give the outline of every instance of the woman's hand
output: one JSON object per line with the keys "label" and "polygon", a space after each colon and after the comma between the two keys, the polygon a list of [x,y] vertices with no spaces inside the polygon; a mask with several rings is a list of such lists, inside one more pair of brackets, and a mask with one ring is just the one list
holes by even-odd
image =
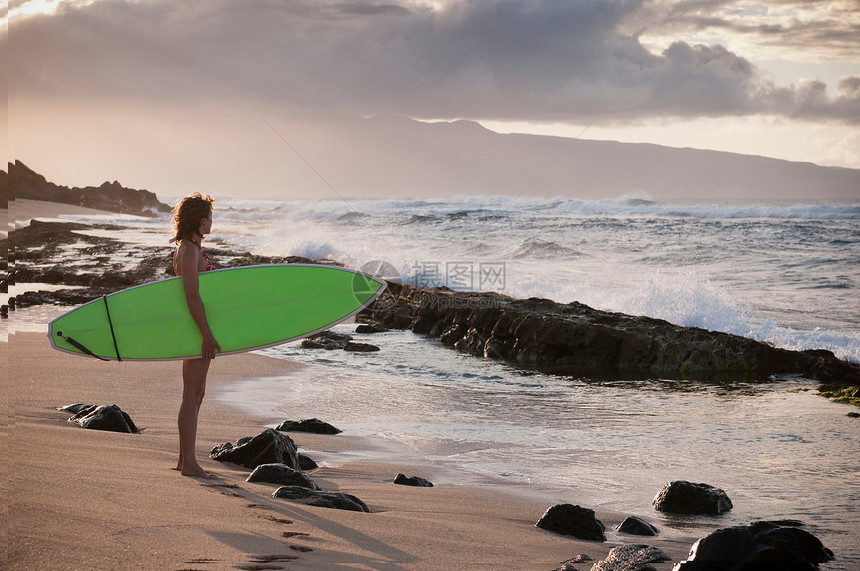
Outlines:
{"label": "woman's hand", "polygon": [[205,359],[214,359],[216,355],[216,352],[220,352],[221,348],[217,341],[214,337],[211,332],[209,332],[203,336],[202,349],[201,357]]}

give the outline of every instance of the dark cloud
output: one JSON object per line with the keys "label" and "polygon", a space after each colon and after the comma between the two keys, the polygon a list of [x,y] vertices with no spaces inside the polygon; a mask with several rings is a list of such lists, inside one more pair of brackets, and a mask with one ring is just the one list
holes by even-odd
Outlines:
{"label": "dark cloud", "polygon": [[[600,115],[620,121],[659,116],[698,117],[762,113],[860,123],[860,105],[855,81],[847,78],[834,95],[821,83],[776,87],[747,59],[721,46],[703,46],[677,42],[660,54],[650,53],[640,42],[640,33],[623,33],[632,20],[670,8],[668,25],[741,29],[744,24],[715,17],[713,12],[731,2],[704,0],[667,4],[637,0],[595,0],[563,1],[475,0],[453,3],[438,11],[391,3],[248,0],[239,3],[229,0],[128,2],[117,0],[102,0],[85,7],[64,7],[55,15],[15,20],[9,27],[10,75],[15,94],[32,98],[132,99],[206,104],[226,100],[251,100],[285,108],[367,114],[403,114],[417,117],[528,120],[574,120]],[[809,35],[818,41],[833,29]],[[756,34],[772,34],[775,30],[757,29]]]}

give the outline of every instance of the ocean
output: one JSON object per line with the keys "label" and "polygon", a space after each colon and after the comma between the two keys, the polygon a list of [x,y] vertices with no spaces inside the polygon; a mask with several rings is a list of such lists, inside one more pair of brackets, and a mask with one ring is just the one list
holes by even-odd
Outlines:
{"label": "ocean", "polygon": [[[825,569],[860,569],[859,481],[856,468],[860,453],[860,421],[845,415],[853,408],[815,396],[816,381],[785,377],[764,383],[715,384],[639,378],[576,378],[523,370],[510,365],[466,355],[408,331],[355,336],[382,349],[374,354],[302,349],[295,343],[264,350],[263,354],[307,363],[308,367],[288,375],[233,384],[208,396],[268,418],[320,418],[377,443],[371,452],[332,456],[318,450],[318,461],[334,463],[355,458],[431,466],[436,485],[474,484],[500,486],[547,500],[639,515],[663,529],[662,537],[767,519],[799,519],[838,556]],[[593,201],[554,198],[466,197],[421,200],[299,199],[255,199],[216,197],[211,248],[221,243],[262,255],[328,258],[416,286],[499,292],[514,297],[545,297],[563,303],[578,301],[599,309],[660,318],[678,324],[743,335],[787,349],[828,349],[841,358],[860,364],[860,204],[790,203],[660,202],[636,198]],[[662,485],[681,478],[724,488],[736,507],[720,517],[664,516],[649,506]],[[154,220],[126,219],[122,240],[143,245],[167,244],[167,218]],[[26,329],[27,314],[21,310],[10,321]],[[343,324],[335,330],[352,334],[355,325]]]}

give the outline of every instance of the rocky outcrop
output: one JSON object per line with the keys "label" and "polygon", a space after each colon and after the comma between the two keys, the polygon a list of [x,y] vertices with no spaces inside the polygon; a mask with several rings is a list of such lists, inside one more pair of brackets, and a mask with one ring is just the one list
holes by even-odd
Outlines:
{"label": "rocky outcrop", "polygon": [[128,433],[138,433],[139,431],[129,415],[123,411],[116,405],[104,405],[100,406],[90,405],[83,408],[79,409],[77,413],[68,420],[79,425],[83,428]]}
{"label": "rocky outcrop", "polygon": [[230,443],[224,443],[213,448],[210,453],[210,457],[220,462],[229,462],[253,469],[262,464],[284,464],[291,468],[298,470],[300,466],[295,445],[291,438],[273,429],[268,428],[256,436],[239,439],[235,447]]}
{"label": "rocky outcrop", "polygon": [[717,515],[733,508],[733,504],[725,492],[721,489],[705,484],[682,481],[674,481],[665,485],[658,493],[652,501],[653,508],[658,511],[670,513],[684,514]]}
{"label": "rocky outcrop", "polygon": [[696,328],[678,326],[662,320],[596,310],[577,302],[562,304],[545,299],[515,299],[495,293],[454,292],[446,289],[429,290],[390,282],[387,290],[377,301],[358,315],[361,320],[378,323],[388,328],[405,329],[438,338],[444,343],[464,352],[561,374],[656,374],[680,378],[691,377],[721,379],[743,378],[764,379],[774,374],[799,374],[830,382],[860,385],[860,366],[838,359],[828,351],[788,351],[739,336]]}
{"label": "rocky outcrop", "polygon": [[9,164],[8,180],[10,197],[14,199],[29,199],[63,203],[120,213],[151,217],[155,217],[162,213],[170,212],[170,206],[159,201],[156,195],[150,191],[127,188],[116,181],[104,183],[97,187],[90,186],[82,188],[61,186],[47,181],[45,177],[35,172],[17,159],[14,164]]}
{"label": "rocky outcrop", "polygon": [[612,548],[606,558],[592,566],[591,571],[651,571],[655,569],[652,563],[672,561],[664,552],[657,548],[642,544],[628,544]]}
{"label": "rocky outcrop", "polygon": [[560,504],[550,507],[534,526],[564,535],[568,535],[587,540],[602,541],[607,540],[604,533],[605,527],[596,517],[593,510],[570,504]]}
{"label": "rocky outcrop", "polygon": [[676,571],[709,571],[713,569],[720,569],[726,571],[737,571],[748,569],[765,569],[775,571],[793,571],[802,569],[817,570],[820,564],[834,559],[832,551],[824,547],[820,540],[806,531],[792,527],[779,526],[777,522],[757,522],[747,526],[739,526],[720,529],[697,541],[691,549],[688,559],[675,567]]}
{"label": "rocky outcrop", "polygon": [[[126,244],[109,237],[92,235],[79,231],[95,229],[120,233],[125,227],[109,224],[84,224],[33,220],[29,225],[10,232],[8,238],[0,240],[0,251],[14,252],[14,264],[9,264],[10,273],[0,279],[0,293],[6,293],[9,285],[29,283],[45,283],[72,286],[76,288],[47,291],[29,291],[7,299],[9,303],[0,305],[0,316],[13,309],[43,304],[78,305],[122,289],[173,276],[173,247],[167,244],[166,236],[164,247],[151,247]],[[281,257],[257,256],[246,252],[209,247],[206,252],[219,268],[278,263],[332,264],[326,260],[314,260],[297,256]],[[130,250],[129,256],[141,260],[134,268],[109,267],[110,256],[120,249]],[[74,243],[75,248],[63,248]]]}

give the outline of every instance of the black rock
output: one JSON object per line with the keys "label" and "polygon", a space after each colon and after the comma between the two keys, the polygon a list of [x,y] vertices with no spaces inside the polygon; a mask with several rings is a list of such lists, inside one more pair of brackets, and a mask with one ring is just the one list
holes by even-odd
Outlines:
{"label": "black rock", "polygon": [[297,486],[315,490],[320,489],[307,475],[284,464],[280,463],[273,464],[263,464],[256,467],[246,480],[248,482],[261,482],[277,484],[283,486]]}
{"label": "black rock", "polygon": [[278,431],[298,432],[302,432],[332,435],[341,433],[343,431],[330,424],[315,418],[299,420],[298,421],[286,420],[281,423],[277,428]]}
{"label": "black rock", "polygon": [[213,448],[209,456],[218,461],[235,463],[252,469],[263,464],[284,464],[295,469],[299,469],[299,463],[295,444],[289,437],[273,429],[269,428],[252,438],[246,437],[239,440],[236,447],[229,443],[224,443]]}
{"label": "black rock", "polygon": [[302,503],[313,506],[347,510],[349,511],[370,512],[366,504],[358,498],[350,494],[331,492],[325,492],[294,486],[286,486],[279,488],[273,493],[273,497],[294,500],[309,500]]}
{"label": "black rock", "polygon": [[361,324],[356,327],[355,332],[361,334],[369,334],[385,332],[389,330],[377,322]]}
{"label": "black rock", "polygon": [[350,335],[335,333],[328,330],[305,339],[302,343],[302,348],[309,348],[314,349],[319,348],[323,348],[327,350],[336,350],[343,349],[352,338]]}
{"label": "black rock", "polygon": [[537,527],[565,535],[570,535],[581,539],[601,541],[606,541],[604,533],[605,527],[600,521],[595,518],[595,514],[593,510],[570,504],[559,504],[549,508],[535,525]]}
{"label": "black rock", "polygon": [[685,481],[673,481],[664,486],[652,501],[653,507],[658,511],[671,513],[684,514],[717,515],[734,507],[731,501],[723,490],[706,484],[698,484]]}
{"label": "black rock", "polygon": [[657,548],[642,544],[628,544],[613,548],[604,560],[597,563],[593,566],[591,571],[653,571],[656,569],[650,564],[670,561],[669,557],[663,552]]}
{"label": "black rock", "polygon": [[633,535],[646,536],[655,536],[660,532],[655,526],[636,516],[629,516],[621,523],[615,529],[620,532]]}
{"label": "black rock", "polygon": [[398,473],[394,480],[395,484],[420,487],[433,487],[432,483],[426,479],[415,476],[411,477],[406,477],[403,473]]}
{"label": "black rock", "polygon": [[834,559],[833,552],[824,547],[816,537],[806,531],[793,527],[780,526],[773,522],[755,522],[748,526],[739,526],[720,529],[697,541],[692,547],[688,559],[675,567],[676,571],[709,571],[716,569],[727,571],[736,571],[758,569],[766,569],[770,571],[781,571],[816,570],[819,564]]}
{"label": "black rock", "polygon": [[848,413],[845,415],[854,418],[860,418],[860,413],[854,412],[853,411]]}
{"label": "black rock", "polygon": [[91,407],[95,405],[87,403],[78,403],[76,404],[72,404],[57,408],[58,411],[76,414],[82,410]]}
{"label": "black rock", "polygon": [[300,470],[305,471],[313,470],[318,468],[317,463],[307,455],[302,453],[298,453],[298,458],[299,462]]}
{"label": "black rock", "polygon": [[541,368],[557,374],[570,375],[629,372],[667,375],[671,378],[734,379],[769,380],[771,375],[796,373],[826,382],[860,385],[860,365],[841,360],[828,352],[803,352],[780,349],[758,341],[724,333],[676,325],[657,319],[596,310],[577,302],[562,304],[543,299],[515,299],[492,292],[455,292],[441,288],[430,290],[388,281],[386,293],[358,314],[357,319],[376,322],[393,329],[409,329],[418,334],[431,336],[461,351],[487,358],[500,359],[530,368]]}
{"label": "black rock", "polygon": [[373,352],[380,351],[379,347],[371,344],[354,342],[349,341],[343,348],[344,351],[357,352]]}
{"label": "black rock", "polygon": [[83,428],[128,433],[138,433],[139,431],[130,417],[116,405],[105,405],[99,406],[91,405],[80,410],[68,420],[78,424]]}

